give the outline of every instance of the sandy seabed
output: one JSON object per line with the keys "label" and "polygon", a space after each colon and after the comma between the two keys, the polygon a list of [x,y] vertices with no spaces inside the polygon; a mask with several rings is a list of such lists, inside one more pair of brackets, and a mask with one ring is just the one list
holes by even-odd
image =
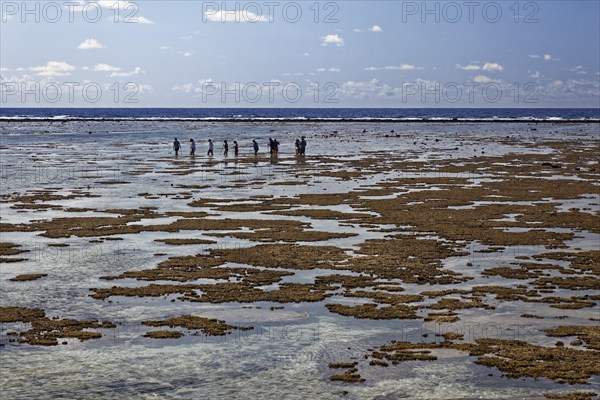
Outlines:
{"label": "sandy seabed", "polygon": [[[63,397],[74,398],[386,398],[593,398],[600,382],[600,185],[598,123],[305,123],[81,122],[0,122],[1,183],[0,212],[0,388],[9,398]],[[238,158],[217,154],[224,139],[241,143]],[[278,158],[266,154],[266,138],[275,136],[282,144]],[[307,157],[294,156],[293,140],[307,136]],[[217,143],[215,158],[206,157],[202,149],[208,137]],[[186,152],[190,136],[197,140],[199,151],[193,159]],[[185,150],[176,158],[170,147],[177,136]],[[250,147],[252,139],[258,139],[262,150],[256,158]]]}

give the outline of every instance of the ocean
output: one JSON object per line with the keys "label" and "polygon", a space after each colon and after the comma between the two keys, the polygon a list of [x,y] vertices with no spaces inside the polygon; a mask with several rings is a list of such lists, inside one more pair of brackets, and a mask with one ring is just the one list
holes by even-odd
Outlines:
{"label": "ocean", "polygon": [[398,108],[0,108],[0,120],[199,120],[304,120],[327,121],[361,121],[368,120],[401,122],[406,121],[416,122],[421,121],[474,121],[478,122],[499,121],[505,122],[516,121],[600,121],[600,108]]}

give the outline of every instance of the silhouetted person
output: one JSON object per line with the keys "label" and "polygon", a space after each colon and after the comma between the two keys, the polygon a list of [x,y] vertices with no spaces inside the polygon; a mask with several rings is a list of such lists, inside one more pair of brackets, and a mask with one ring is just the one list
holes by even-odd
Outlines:
{"label": "silhouetted person", "polygon": [[195,141],[192,139],[190,139],[190,155],[193,156],[195,155],[196,147]]}
{"label": "silhouetted person", "polygon": [[259,155],[258,154],[259,148],[258,142],[257,144],[256,140],[253,140],[253,147],[255,156]]}
{"label": "silhouetted person", "polygon": [[224,150],[223,154],[226,158],[228,156],[228,152],[229,148],[227,140],[226,141],[225,139],[223,148]]}
{"label": "silhouetted person", "polygon": [[173,145],[173,147],[176,157],[178,156],[178,153],[181,147],[181,145],[177,138],[175,138]]}
{"label": "silhouetted person", "polygon": [[209,139],[208,142],[209,146],[207,154],[209,156],[213,156],[214,154],[214,145],[211,139]]}
{"label": "silhouetted person", "polygon": [[237,157],[238,157],[239,153],[239,147],[237,141],[232,142],[234,143],[234,156]]}
{"label": "silhouetted person", "polygon": [[305,155],[306,147],[307,143],[304,136],[302,136],[300,143],[300,155],[304,156]]}
{"label": "silhouetted person", "polygon": [[269,151],[271,156],[275,155],[274,154],[274,140],[271,138],[269,138]]}

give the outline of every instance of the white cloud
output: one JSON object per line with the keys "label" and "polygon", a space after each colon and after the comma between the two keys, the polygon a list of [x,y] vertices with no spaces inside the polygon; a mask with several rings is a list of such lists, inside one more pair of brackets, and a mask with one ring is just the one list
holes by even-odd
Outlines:
{"label": "white cloud", "polygon": [[354,28],[353,31],[357,33],[360,33],[364,31],[362,29]]}
{"label": "white cloud", "polygon": [[582,65],[579,65],[570,70],[571,72],[575,72],[575,74],[581,75],[585,75],[588,73]]}
{"label": "white cloud", "polygon": [[542,76],[542,74],[538,71],[537,70],[532,73],[529,70],[530,74],[529,77],[535,79],[540,79]]}
{"label": "white cloud", "polygon": [[183,93],[192,93],[194,89],[194,85],[191,83],[186,83],[186,84],[175,86],[172,89],[173,91]]}
{"label": "white cloud", "polygon": [[329,68],[320,68],[316,71],[319,72],[341,72],[341,69],[340,69],[336,67],[333,67]]}
{"label": "white cloud", "polygon": [[380,71],[384,70],[399,71],[403,71],[420,70],[424,68],[420,67],[417,67],[413,65],[409,64],[402,64],[398,66],[373,67],[368,67],[363,70],[368,71]]}
{"label": "white cloud", "polygon": [[304,55],[302,56],[306,56],[305,57],[310,55],[310,53],[306,52],[302,54]]}
{"label": "white cloud", "polygon": [[536,59],[542,59],[545,61],[560,61],[560,59],[556,58],[549,54],[539,55],[533,54],[528,56],[531,58]]}
{"label": "white cloud", "polygon": [[[112,10],[116,10],[118,9],[123,17],[121,21],[125,23],[140,24],[153,24],[154,22],[145,17],[136,15],[139,8],[134,2],[133,6],[137,8],[132,8],[132,2],[125,0],[96,0],[95,2],[101,7]],[[80,4],[75,6],[74,11],[81,11],[86,3],[79,0],[74,1]]]}
{"label": "white cloud", "polygon": [[172,48],[169,46],[163,46],[165,45],[159,47],[161,48],[159,49],[164,50]]}
{"label": "white cloud", "polygon": [[136,85],[138,92],[139,93],[149,93],[153,92],[154,89],[151,85],[147,84],[140,84],[136,83],[135,85]]}
{"label": "white cloud", "polygon": [[112,72],[110,76],[113,77],[129,77],[145,73],[145,72],[142,68],[138,67],[134,67],[136,68],[132,71],[128,72]]}
{"label": "white cloud", "polygon": [[492,63],[488,62],[484,64],[483,69],[484,71],[495,72],[499,72],[504,70],[503,66],[497,63]]}
{"label": "white cloud", "polygon": [[117,0],[96,0],[96,3],[100,6],[104,8],[111,8],[116,9],[117,7],[120,9],[124,9],[124,8],[127,3],[127,1]]}
{"label": "white cloud", "polygon": [[235,10],[228,11],[224,10],[220,10],[213,12],[205,11],[205,17],[207,21],[214,22],[239,22],[248,22],[252,23],[269,21],[267,16],[260,16],[246,9],[241,10]]}
{"label": "white cloud", "polygon": [[474,82],[479,83],[488,83],[492,81],[492,79],[486,76],[482,75],[478,75],[474,77]]}
{"label": "white cloud", "polygon": [[4,72],[9,71],[9,69],[5,67],[0,67],[0,72]]}
{"label": "white cloud", "polygon": [[321,37],[322,45],[325,46],[330,45],[328,44],[339,46],[343,46],[344,44],[344,39],[337,34],[328,34],[328,35]]}
{"label": "white cloud", "polygon": [[101,44],[101,43],[96,40],[97,39],[89,38],[91,39],[87,39],[78,46],[78,49],[84,50],[95,49],[101,49],[106,47]]}
{"label": "white cloud", "polygon": [[373,25],[370,29],[369,27],[369,31],[376,33],[380,33],[383,32],[382,28],[378,25]]}
{"label": "white cloud", "polygon": [[183,52],[182,55],[184,57],[189,57],[193,56],[193,52],[189,51],[185,51],[187,52]]}
{"label": "white cloud", "polygon": [[372,81],[349,81],[340,85],[339,89],[339,93],[343,96],[359,99],[366,99],[375,97],[378,98],[384,97],[383,98],[395,96],[399,94],[399,89],[390,86],[382,83],[375,79],[370,80]]}
{"label": "white cloud", "polygon": [[97,72],[111,72],[120,71],[121,69],[122,68],[112,66],[107,64],[98,64],[94,66],[93,70]]}
{"label": "white cloud", "polygon": [[50,61],[44,66],[31,67],[28,69],[41,76],[68,76],[77,68],[67,63],[60,61]]}
{"label": "white cloud", "polygon": [[457,64],[457,69],[459,69],[467,71],[476,71],[481,69],[481,67],[479,65],[471,64],[464,66]]}
{"label": "white cloud", "polygon": [[179,93],[184,93],[188,94],[201,95],[204,91],[210,87],[211,90],[214,90],[215,86],[219,87],[216,82],[210,78],[206,79],[199,80],[195,83],[186,83],[182,85],[174,86],[172,90]]}
{"label": "white cloud", "polygon": [[154,22],[142,16],[137,16],[139,17],[133,17],[126,20],[125,22],[141,24],[154,24]]}

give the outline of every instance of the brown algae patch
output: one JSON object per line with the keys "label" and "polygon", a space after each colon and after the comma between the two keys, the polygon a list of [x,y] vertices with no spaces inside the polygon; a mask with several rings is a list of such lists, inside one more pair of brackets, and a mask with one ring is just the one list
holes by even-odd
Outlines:
{"label": "brown algae patch", "polygon": [[296,270],[303,270],[320,268],[325,269],[335,269],[338,263],[349,258],[342,249],[335,246],[315,246],[291,244],[264,244],[245,248],[221,249],[217,249],[210,253],[224,261],[251,265],[269,268],[282,268]]}
{"label": "brown algae patch", "polygon": [[20,249],[21,246],[17,244],[8,242],[1,242],[0,245],[0,256],[4,256],[15,255],[27,252],[30,250]]}
{"label": "brown algae patch", "polygon": [[376,304],[366,304],[351,306],[340,304],[329,303],[324,306],[331,312],[346,316],[351,316],[360,319],[416,319],[418,318],[416,314],[417,308],[401,304],[395,304],[392,306],[380,307]]}
{"label": "brown algae patch", "polygon": [[595,350],[600,350],[600,326],[558,326],[558,327],[544,330],[547,336],[554,337],[576,336],[585,342],[587,348]]}
{"label": "brown algae patch", "polygon": [[82,320],[50,318],[46,317],[44,310],[38,309],[32,309],[17,307],[0,307],[0,322],[25,322],[31,324],[31,328],[23,332],[16,332],[13,334],[19,337],[18,342],[33,345],[38,345],[49,346],[58,345],[58,340],[66,338],[76,338],[82,341],[100,338],[103,336],[98,332],[90,332],[85,329],[103,329],[116,328],[116,325],[110,322],[102,322],[87,320]]}
{"label": "brown algae patch", "polygon": [[358,220],[366,218],[372,218],[373,216],[369,214],[363,213],[347,213],[338,211],[321,209],[304,209],[300,210],[284,210],[272,211],[271,214],[283,215],[287,216],[306,217],[314,219],[335,220]]}
{"label": "brown algae patch", "polygon": [[430,312],[424,319],[425,322],[446,323],[452,323],[460,320],[457,313],[450,311],[445,312]]}
{"label": "brown algae patch", "polygon": [[406,283],[421,284],[445,284],[460,283],[470,279],[458,273],[442,268],[442,259],[453,256],[466,255],[466,253],[456,251],[444,244],[436,240],[420,239],[412,236],[400,235],[389,239],[380,239],[368,240],[361,245],[357,256],[350,259],[344,264],[344,268],[354,272],[367,274],[389,279],[399,279]]}
{"label": "brown algae patch", "polygon": [[157,242],[161,242],[168,245],[173,245],[177,246],[182,245],[196,245],[213,244],[217,243],[215,241],[203,239],[195,239],[189,238],[191,239],[157,239],[153,241]]}
{"label": "brown algae patch", "polygon": [[506,373],[506,377],[513,378],[527,377],[536,378],[548,378],[558,383],[581,384],[588,384],[587,380],[593,375],[600,375],[600,352],[579,350],[561,347],[543,347],[516,340],[479,339],[476,346],[470,349],[470,354],[478,357],[475,363],[491,367],[495,367]]}
{"label": "brown algae patch", "polygon": [[321,301],[331,295],[326,292],[332,288],[324,285],[289,283],[280,284],[278,289],[270,290],[263,290],[248,284],[232,282],[203,285],[161,285],[155,284],[139,287],[127,287],[95,288],[91,289],[94,293],[89,296],[93,298],[102,300],[114,296],[139,297],[159,297],[180,294],[179,300],[184,301],[216,303],[225,303],[230,302],[234,303],[271,302],[285,303],[316,302]]}
{"label": "brown algae patch", "polygon": [[23,253],[29,252],[29,250],[22,249],[20,245],[14,243],[6,242],[0,242],[0,263],[10,263],[17,262],[26,261],[27,259],[19,257],[4,257],[9,256],[17,255]]}
{"label": "brown algae patch", "polygon": [[263,229],[250,232],[211,233],[208,235],[219,237],[233,237],[239,239],[245,239],[260,242],[304,242],[323,241],[358,236],[354,233],[336,233],[320,231],[316,231],[297,229]]}
{"label": "brown algae patch", "polygon": [[558,383],[581,384],[588,384],[587,380],[593,376],[600,374],[600,353],[595,351],[586,351],[560,347],[546,347],[533,345],[522,341],[499,339],[477,339],[475,343],[455,343],[448,339],[439,343],[430,342],[426,343],[394,342],[386,345],[366,356],[375,359],[388,361],[394,364],[406,361],[432,361],[438,358],[430,353],[433,349],[451,349],[466,352],[471,356],[477,357],[474,363],[490,367],[494,367],[505,373],[508,378],[548,378]]}
{"label": "brown algae patch", "polygon": [[45,314],[44,310],[40,309],[34,309],[18,307],[0,307],[0,323],[11,322],[30,322],[36,319],[43,318]]}
{"label": "brown algae patch", "polygon": [[205,335],[216,336],[223,336],[229,334],[234,330],[252,330],[253,326],[236,326],[227,324],[223,321],[213,318],[208,318],[191,315],[182,315],[182,316],[160,321],[143,321],[142,324],[147,326],[156,327],[168,326],[172,328],[181,327],[190,330],[197,330],[202,331]]}
{"label": "brown algae patch", "polygon": [[553,400],[592,400],[599,395],[594,392],[575,391],[577,392],[564,393],[566,394],[558,393],[549,393],[545,395],[546,399]]}
{"label": "brown algae patch", "polygon": [[147,332],[142,336],[155,339],[176,339],[184,336],[184,334],[178,331],[173,331],[163,330],[161,331],[149,331]]}
{"label": "brown algae patch", "polygon": [[15,282],[30,281],[37,280],[43,277],[47,277],[47,274],[40,273],[38,274],[26,274],[18,275],[8,280]]}
{"label": "brown algae patch", "polygon": [[336,363],[331,363],[327,366],[331,369],[346,369],[346,371],[340,374],[332,375],[329,379],[332,381],[338,381],[348,383],[353,383],[364,382],[365,380],[361,375],[357,373],[358,371],[356,362],[338,362]]}

